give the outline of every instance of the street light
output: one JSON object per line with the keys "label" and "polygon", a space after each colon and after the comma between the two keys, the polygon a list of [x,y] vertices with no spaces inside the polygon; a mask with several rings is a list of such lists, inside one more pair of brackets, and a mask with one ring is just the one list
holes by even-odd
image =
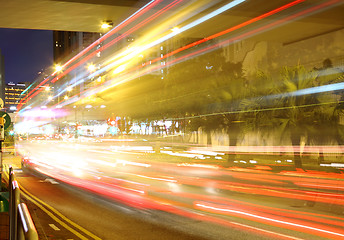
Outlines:
{"label": "street light", "polygon": [[178,27],[174,27],[170,30],[175,33],[180,33],[180,28]]}
{"label": "street light", "polygon": [[113,22],[110,20],[106,20],[105,22],[104,20],[101,26],[102,29],[105,30],[109,29],[110,28],[113,26]]}
{"label": "street light", "polygon": [[56,66],[55,64],[55,68],[56,72],[61,72],[63,68],[61,65],[57,64]]}
{"label": "street light", "polygon": [[87,67],[87,69],[91,72],[95,71],[96,68],[94,64],[89,64]]}

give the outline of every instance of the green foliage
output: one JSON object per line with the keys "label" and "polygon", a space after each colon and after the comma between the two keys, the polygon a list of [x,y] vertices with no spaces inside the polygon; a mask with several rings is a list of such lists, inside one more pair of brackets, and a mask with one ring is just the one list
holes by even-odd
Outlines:
{"label": "green foliage", "polygon": [[[307,144],[326,144],[331,142],[344,143],[344,129],[339,123],[340,114],[344,108],[342,92],[327,92],[312,94],[298,94],[302,90],[343,81],[342,72],[329,66],[316,70],[309,70],[300,65],[282,68],[279,75],[271,77],[267,72],[257,71],[255,76],[248,78],[244,77],[241,63],[226,62],[220,49],[213,52],[202,55],[171,66],[166,70],[163,80],[159,74],[150,74],[131,81],[130,84],[123,84],[114,97],[118,103],[117,111],[124,116],[129,116],[133,119],[147,120],[170,119],[183,123],[183,130],[194,132],[201,129],[208,134],[208,141],[211,132],[224,131],[228,133],[230,145],[236,145],[238,140],[246,134],[253,132],[263,138],[272,137],[277,140],[276,144],[284,144],[288,142],[296,145],[300,144],[301,139],[306,139]],[[297,166],[302,166],[300,161]]]}

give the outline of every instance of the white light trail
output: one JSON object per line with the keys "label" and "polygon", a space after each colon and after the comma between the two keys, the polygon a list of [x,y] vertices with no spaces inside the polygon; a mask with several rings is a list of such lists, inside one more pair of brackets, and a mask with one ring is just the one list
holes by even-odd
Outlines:
{"label": "white light trail", "polygon": [[209,209],[217,211],[233,213],[235,213],[247,216],[252,217],[259,219],[265,220],[282,224],[287,225],[298,227],[311,230],[325,233],[333,235],[340,237],[344,237],[344,234],[339,233],[322,229],[309,226],[307,226],[291,222],[283,221],[276,219],[262,216],[245,212],[232,209],[216,207],[214,207],[199,203],[196,203],[196,206],[198,206],[202,208]]}
{"label": "white light trail", "polygon": [[139,48],[135,48],[129,49],[125,52],[125,56],[114,62],[102,68],[90,75],[89,75],[88,79],[96,76],[127,61],[140,54],[144,51],[149,49],[164,42],[173,37],[198,25],[224,12],[240,4],[247,0],[236,0],[232,2],[231,2],[212,12],[198,19],[193,22],[186,25],[182,27],[177,31],[167,34],[167,35],[148,44]]}

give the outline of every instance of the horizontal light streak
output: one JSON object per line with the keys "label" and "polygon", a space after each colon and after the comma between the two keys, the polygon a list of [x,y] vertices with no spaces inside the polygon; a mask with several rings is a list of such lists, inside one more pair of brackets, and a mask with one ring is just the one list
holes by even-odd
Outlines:
{"label": "horizontal light streak", "polygon": [[331,230],[323,229],[315,224],[312,224],[316,226],[311,226],[305,225],[301,223],[297,223],[289,221],[276,219],[278,218],[267,217],[260,215],[239,210],[228,208],[230,207],[220,206],[215,204],[205,203],[196,202],[195,205],[200,208],[202,209],[206,209],[213,210],[217,212],[226,213],[231,213],[238,214],[241,216],[245,216],[251,219],[252,218],[258,220],[268,221],[269,222],[273,224],[278,224],[277,227],[280,224],[289,228],[292,227],[296,227],[301,230],[302,229],[311,230],[311,233],[314,234],[319,235],[320,232],[322,236],[329,236],[325,234],[328,234],[334,237],[344,237],[344,235],[343,231],[335,230],[329,227],[327,228]]}
{"label": "horizontal light streak", "polygon": [[[294,233],[303,232],[316,235],[336,233],[341,235],[329,235],[327,236],[340,238],[343,234],[344,219],[335,215],[318,214],[315,206],[313,212],[310,208],[305,209],[291,210],[287,196],[292,196],[295,202],[299,197],[294,198],[290,193],[296,193],[300,196],[307,196],[301,199],[300,204],[304,204],[306,200],[314,200],[317,205],[318,199],[325,198],[334,206],[334,202],[341,198],[340,189],[333,193],[331,187],[336,185],[343,186],[343,180],[337,179],[344,174],[330,174],[314,171],[310,172],[300,171],[262,172],[254,169],[234,168],[209,168],[206,172],[202,171],[193,172],[193,164],[178,167],[178,163],[163,162],[157,161],[154,154],[147,156],[151,169],[146,169],[122,166],[120,170],[111,168],[105,163],[103,168],[97,170],[103,162],[95,160],[104,157],[113,161],[114,155],[109,149],[110,154],[105,156],[104,152],[96,149],[109,148],[110,143],[100,146],[95,146],[91,143],[78,144],[74,147],[64,142],[60,145],[58,141],[51,142],[47,140],[44,145],[40,143],[25,143],[32,154],[41,157],[46,165],[37,166],[39,171],[76,186],[88,189],[97,193],[120,201],[131,206],[147,209],[157,209],[201,220],[207,222],[212,222],[226,226],[241,225],[224,218],[220,215],[210,214],[214,209],[202,209],[202,205],[194,205],[193,203],[208,205],[208,202],[218,209],[217,213],[239,217],[241,222],[245,220],[250,220],[250,225],[262,223],[270,226],[274,224],[279,227],[293,229]],[[244,225],[243,229],[254,229],[256,234],[268,233],[263,229],[252,226]],[[82,164],[82,178],[77,178],[72,169]],[[267,198],[279,207],[271,207],[257,200]],[[275,237],[296,239],[276,232],[267,231]],[[89,156],[90,152],[80,156],[75,153],[84,153],[86,149],[99,154],[94,156]],[[244,193],[247,198],[242,197],[240,201],[235,199],[236,193]],[[309,185],[298,187],[299,191],[295,191],[295,183],[305,183]],[[321,192],[317,189],[326,184],[330,187]],[[120,160],[119,163],[137,162],[130,161],[131,157],[127,156],[127,160]],[[52,148],[65,154],[51,154]],[[206,189],[214,189],[213,193],[209,194]],[[79,161],[71,156],[77,156],[83,161]],[[226,212],[220,212],[221,209],[231,210]],[[116,148],[114,140],[111,148]],[[255,204],[249,202],[253,197]],[[309,192],[309,188],[318,190]],[[122,143],[118,140],[119,149]],[[226,192],[232,190],[234,194]],[[76,160],[74,165],[71,159]],[[219,189],[221,194],[216,194]],[[67,147],[67,151],[61,151]],[[185,158],[178,161],[185,161]],[[80,172],[80,168],[75,168]],[[174,189],[175,185],[179,189]],[[259,225],[264,229],[264,225]],[[35,163],[31,163],[34,167]]]}

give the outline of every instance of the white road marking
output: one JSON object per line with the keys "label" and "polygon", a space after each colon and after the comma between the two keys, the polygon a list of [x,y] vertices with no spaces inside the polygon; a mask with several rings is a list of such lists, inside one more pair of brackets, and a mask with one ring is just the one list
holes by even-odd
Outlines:
{"label": "white road marking", "polygon": [[50,227],[56,231],[60,231],[60,229],[56,226],[53,224],[49,224]]}
{"label": "white road marking", "polygon": [[52,184],[60,184],[53,179],[47,178],[43,181],[46,182],[50,182]]}

